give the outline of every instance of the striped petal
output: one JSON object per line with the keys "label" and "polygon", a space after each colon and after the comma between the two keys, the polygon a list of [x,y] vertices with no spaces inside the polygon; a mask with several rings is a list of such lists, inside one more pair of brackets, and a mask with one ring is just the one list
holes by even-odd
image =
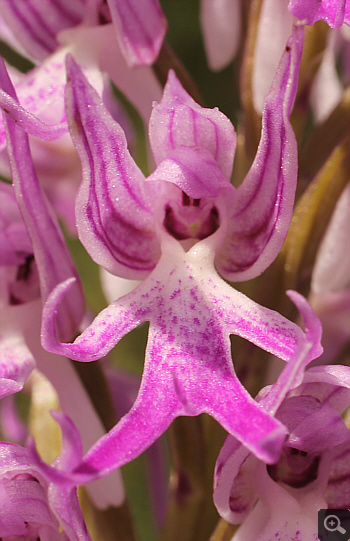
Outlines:
{"label": "striped petal", "polygon": [[153,269],[159,257],[160,251],[154,228],[152,205],[156,196],[152,191],[150,183],[146,193],[144,177],[129,154],[125,136],[120,126],[112,119],[95,91],[87,82],[74,60],[70,58],[67,62],[68,77],[67,90],[67,106],[71,135],[82,163],[83,179],[78,195],[76,205],[77,228],[80,239],[94,260],[113,274],[128,278],[137,279],[146,275]]}
{"label": "striped petal", "polygon": [[231,177],[236,141],[235,131],[229,119],[217,109],[204,109],[194,101],[181,86],[173,71],[169,71],[168,79],[161,102],[154,107],[150,120],[149,135],[152,149],[157,165],[178,147],[201,147],[209,151],[227,179]]}
{"label": "striped petal", "polygon": [[111,14],[112,19],[117,31],[117,37],[127,62],[131,66],[151,65],[156,60],[164,38],[167,28],[167,23],[158,0],[108,0],[108,4]]}
{"label": "striped petal", "polygon": [[[44,301],[55,286],[72,275],[77,278],[77,273],[61,232],[52,211],[49,207],[39,184],[32,162],[29,147],[28,138],[24,131],[10,119],[6,118],[4,122],[7,130],[8,144],[8,151],[11,165],[12,177],[18,204],[32,242],[35,260],[39,272],[41,295]],[[65,300],[61,308],[59,320],[60,333],[68,338],[75,334],[82,318],[84,309],[83,296],[81,289],[80,282],[76,281],[70,298]],[[11,97],[16,98],[14,90],[3,62],[0,66],[0,80],[1,86]]]}
{"label": "striped petal", "polygon": [[273,84],[264,104],[261,139],[254,162],[244,181],[237,191],[235,204],[228,223],[228,236],[216,261],[219,272],[227,279],[233,281],[248,280],[262,273],[276,257],[281,248],[288,230],[292,214],[297,176],[297,147],[294,133],[289,121],[290,114],[297,86],[299,69],[303,40],[303,28],[299,26],[295,28],[284,53]]}
{"label": "striped petal", "polygon": [[53,1],[33,0],[1,0],[1,7],[2,15],[19,42],[33,59],[41,60],[53,52],[58,47],[57,34],[63,29],[78,25],[81,21],[84,13],[84,9],[87,2],[86,0],[57,0]]}
{"label": "striped petal", "polygon": [[288,7],[289,11],[296,17],[308,25],[313,25],[316,21],[323,20],[332,28],[338,28],[344,24],[350,25],[350,0],[344,0],[290,0]]}
{"label": "striped petal", "polygon": [[147,181],[153,181],[162,183],[167,182],[171,183],[178,187],[190,197],[198,199],[205,197],[217,197],[220,193],[222,188],[230,187],[229,183],[209,151],[201,147],[182,147],[173,149],[168,155],[159,165],[155,171],[147,179]]}

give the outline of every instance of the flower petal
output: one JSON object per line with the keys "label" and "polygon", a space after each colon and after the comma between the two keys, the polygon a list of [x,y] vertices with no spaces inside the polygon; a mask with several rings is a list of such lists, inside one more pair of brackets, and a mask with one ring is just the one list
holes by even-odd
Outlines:
{"label": "flower petal", "polygon": [[42,60],[56,49],[58,45],[56,38],[57,34],[63,29],[77,25],[81,22],[87,0],[60,0],[53,2],[43,2],[40,0],[2,0],[1,6],[4,19],[15,35],[17,39],[30,55],[37,59]]}
{"label": "flower petal", "polygon": [[94,89],[89,84],[71,57],[67,62],[68,77],[67,90],[67,106],[71,135],[81,160],[83,169],[83,181],[79,191],[76,204],[77,226],[80,239],[94,260],[113,274],[128,278],[135,279],[146,276],[156,264],[160,251],[154,228],[151,197],[151,188],[146,195],[143,175],[129,154],[124,133],[117,123],[111,118]]}
{"label": "flower petal", "polygon": [[59,342],[56,327],[56,314],[69,288],[74,285],[74,279],[69,279],[56,287],[48,298],[43,311],[42,334],[42,346],[52,352],[74,359],[85,362],[99,359],[108,353],[120,339],[143,321],[148,320],[147,299],[143,299],[138,288],[127,295],[116,301],[100,313],[89,327],[71,344]]}
{"label": "flower petal", "polygon": [[255,485],[255,471],[257,463],[257,458],[249,452],[250,451],[236,440],[230,434],[226,439],[218,457],[215,468],[213,499],[219,513],[227,522],[234,523],[238,523],[242,522],[254,505],[258,497]]}
{"label": "flower petal", "polygon": [[[87,482],[106,474],[141,453],[166,429],[174,418],[180,415],[196,415],[205,412],[216,419],[259,457],[269,463],[276,460],[285,436],[283,427],[250,397],[235,375],[232,364],[229,332],[235,332],[286,359],[291,357],[299,340],[304,340],[301,329],[273,312],[260,307],[228,286],[213,270],[213,251],[206,249],[204,240],[186,254],[175,240],[171,239],[163,248],[162,258],[150,276],[132,292],[115,302],[101,313],[90,326],[71,344],[59,344],[55,331],[55,312],[70,283],[60,284],[47,301],[44,311],[43,342],[48,349],[83,361],[90,361],[102,356],[114,346],[119,339],[142,321],[151,321],[143,377],[137,400],[128,414],[106,435],[95,444],[75,471],[62,477],[69,483]],[[53,472],[52,480],[57,478],[57,472]]]}
{"label": "flower petal", "polygon": [[[265,98],[269,91],[283,52],[285,48],[286,42],[292,31],[294,21],[293,17],[286,8],[286,1],[276,0],[263,0],[257,30],[256,44],[254,50],[252,81],[252,87],[253,101],[256,111],[261,115]],[[273,39],[270,38],[273,34]]]}
{"label": "flower petal", "polygon": [[290,0],[288,7],[289,11],[297,18],[309,25],[313,25],[316,21],[323,20],[332,28],[339,28],[343,23],[350,25],[350,4],[349,0],[339,0],[335,1],[331,0]]}
{"label": "flower petal", "polygon": [[51,415],[61,427],[62,435],[62,449],[60,455],[56,458],[56,462],[58,469],[64,469],[62,470],[73,469],[78,464],[82,457],[83,451],[82,444],[79,433],[74,425],[67,415],[60,411],[51,410]]}
{"label": "flower petal", "polygon": [[69,541],[91,541],[91,538],[84,520],[84,516],[80,507],[76,489],[74,488],[61,487],[53,483],[51,483],[48,490],[48,499],[51,509],[59,520],[61,526]]}
{"label": "flower petal", "polygon": [[220,193],[222,188],[232,187],[231,186],[209,151],[201,147],[179,147],[168,153],[168,155],[158,166],[155,172],[148,177],[146,181],[170,182],[178,187],[190,197],[198,199],[205,197],[217,197]]}
{"label": "flower petal", "polygon": [[[68,131],[64,107],[65,71],[64,59],[68,49],[62,48],[47,59],[39,66],[20,76],[13,68],[10,72],[19,100],[1,90],[0,95],[0,105],[8,114],[13,121],[18,123],[27,133],[44,140],[54,140],[60,137]],[[0,149],[4,148],[6,142],[3,121],[0,121]]]}
{"label": "flower petal", "polygon": [[151,65],[156,59],[164,39],[167,28],[167,23],[158,0],[108,0],[108,5],[111,13],[112,19],[117,31],[117,37],[126,59],[130,66],[134,66]]}
{"label": "flower petal", "polygon": [[[161,336],[164,332],[171,333],[171,329],[167,328],[160,332],[157,326],[151,324],[143,376],[138,396],[132,408],[107,435],[102,437],[89,451],[80,465],[66,478],[77,483],[85,483],[105,475],[136,457],[153,443],[168,427],[178,415],[196,415],[205,412],[213,416],[228,430],[232,432],[251,449],[268,462],[275,461],[285,437],[284,428],[259,407],[244,389],[235,376],[233,370],[227,368],[230,353],[229,341],[227,340],[226,355],[222,352],[220,362],[223,367],[215,372],[209,367],[212,352],[209,346],[207,353],[202,352],[203,366],[198,366],[197,352],[185,354],[190,344],[173,343],[171,349],[166,335]],[[236,415],[232,415],[232,410],[236,410]],[[163,353],[169,350],[168,357]]]}
{"label": "flower petal", "polygon": [[197,104],[182,87],[174,72],[170,70],[161,103],[155,105],[150,119],[149,134],[152,150],[157,164],[167,157],[171,151],[181,146],[194,147],[201,147],[209,151],[221,169],[225,177],[229,180],[231,176],[236,143],[236,137],[234,129],[228,118],[217,109],[206,109]]}
{"label": "flower petal", "polygon": [[261,498],[232,538],[232,541],[252,540],[257,541],[289,541],[293,540],[304,541],[317,541],[317,509],[325,508],[326,504],[323,494],[324,486],[318,480],[311,497],[308,492],[298,492],[296,496],[290,493],[283,487],[273,481],[269,476],[263,463],[259,463],[254,481]]}
{"label": "flower petal", "polygon": [[[51,508],[54,512],[62,527],[63,531],[67,534],[70,541],[91,541],[78,500],[76,489],[63,487],[51,482],[48,491],[48,500]],[[79,433],[70,419],[62,411],[52,411],[51,414],[61,427],[62,433],[62,449],[60,454],[52,464],[60,470],[66,470],[73,469],[76,464],[81,460],[82,454],[82,445]]]}
{"label": "flower petal", "polygon": [[240,9],[240,2],[237,0],[202,0],[200,13],[202,30],[207,57],[210,68],[214,70],[222,70],[234,57],[240,44],[240,28],[242,23]]}
{"label": "flower petal", "polygon": [[333,459],[329,476],[326,494],[326,498],[329,508],[348,509],[350,508],[350,443],[348,442],[337,448],[335,455]]}
{"label": "flower petal", "polygon": [[217,259],[218,270],[227,280],[246,280],[261,274],[275,258],[281,248],[288,230],[292,214],[297,174],[297,148],[294,133],[289,121],[289,117],[297,85],[303,38],[303,27],[295,27],[284,53],[270,92],[266,98],[263,113],[263,123],[261,139],[255,160],[246,178],[236,192],[236,202],[228,224],[229,230],[228,239]]}
{"label": "flower petal", "polygon": [[317,254],[315,265],[313,269],[311,286],[313,292],[322,295],[328,292],[335,291],[340,291],[345,294],[344,290],[350,289],[350,279],[349,275],[350,259],[350,246],[349,237],[347,233],[350,228],[350,185],[347,185],[341,195],[337,203],[330,222]]}
{"label": "flower petal", "polygon": [[[13,182],[18,203],[29,234],[32,241],[35,259],[39,272],[41,293],[43,302],[56,285],[71,276],[77,277],[77,273],[61,232],[53,214],[42,192],[32,163],[27,135],[11,119],[4,119],[8,136],[8,151],[10,158]],[[65,301],[59,316],[59,323],[60,333],[68,339],[74,335],[80,323],[84,310],[82,289],[77,280],[69,298]],[[15,98],[15,92],[6,71],[4,63],[0,67],[0,78],[2,88],[10,95]]]}
{"label": "flower petal", "polygon": [[35,366],[35,362],[33,357],[26,345],[21,337],[17,335],[7,336],[0,336],[0,398],[17,392],[23,388],[24,383]]}
{"label": "flower petal", "polygon": [[[0,90],[0,106],[6,114],[8,114],[9,118],[20,125],[24,131],[34,136],[44,140],[54,140],[60,137],[67,132],[67,126],[65,122],[61,124],[51,126],[42,121],[23,107],[15,100],[8,95],[4,91]],[[0,123],[0,151],[4,149],[6,144],[6,137],[2,120]]]}
{"label": "flower petal", "polygon": [[350,432],[342,419],[336,411],[326,402],[318,409],[311,413],[293,429],[292,433],[289,437],[288,441],[288,445],[307,452],[322,452],[329,448],[330,442],[333,447],[350,441]]}
{"label": "flower petal", "polygon": [[292,358],[282,372],[275,383],[271,387],[267,395],[263,397],[260,402],[271,414],[275,414],[289,391],[300,385],[303,379],[305,366],[312,360],[318,357],[322,353],[323,349],[320,342],[322,334],[322,329],[321,324],[312,308],[303,296],[294,291],[288,291],[288,295],[298,308],[303,318],[306,332],[305,340],[301,340],[298,344]]}

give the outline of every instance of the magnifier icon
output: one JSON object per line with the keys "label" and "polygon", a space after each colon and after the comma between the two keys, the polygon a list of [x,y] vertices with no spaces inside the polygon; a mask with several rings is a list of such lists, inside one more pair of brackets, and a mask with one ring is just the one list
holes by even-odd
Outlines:
{"label": "magnifier icon", "polygon": [[345,534],[346,530],[340,525],[340,519],[335,515],[328,515],[324,520],[324,525],[325,529],[331,532],[339,531],[341,534]]}

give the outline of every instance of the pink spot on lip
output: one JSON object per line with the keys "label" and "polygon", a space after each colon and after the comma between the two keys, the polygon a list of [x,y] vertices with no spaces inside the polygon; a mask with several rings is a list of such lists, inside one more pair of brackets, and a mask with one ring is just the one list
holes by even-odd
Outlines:
{"label": "pink spot on lip", "polygon": [[178,289],[174,291],[170,297],[171,300],[175,299],[181,292],[181,291],[182,290]]}

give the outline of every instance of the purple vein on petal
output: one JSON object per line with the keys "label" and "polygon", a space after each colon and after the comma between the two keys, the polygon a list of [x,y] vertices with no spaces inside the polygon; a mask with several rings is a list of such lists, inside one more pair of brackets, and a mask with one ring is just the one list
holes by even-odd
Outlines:
{"label": "purple vein on petal", "polygon": [[45,2],[41,0],[2,0],[2,8],[4,18],[20,42],[30,54],[39,59],[43,59],[57,48],[58,44],[56,38],[57,34],[62,30],[80,23],[84,12],[85,1],[79,0],[72,2],[68,2],[64,0]]}
{"label": "purple vein on petal", "polygon": [[157,0],[108,0],[108,4],[110,9],[112,18],[117,30],[117,36],[119,40],[126,59],[130,66],[134,66],[151,65],[157,57],[167,29],[167,24],[163,13]]}
{"label": "purple vein on petal", "polygon": [[295,27],[281,60],[280,65],[270,91],[265,100],[262,123],[263,127],[259,147],[253,164],[246,178],[237,190],[235,205],[230,218],[228,239],[217,259],[217,264],[220,271],[228,280],[246,280],[259,275],[273,260],[278,254],[288,230],[292,212],[297,174],[297,150],[295,138],[289,119],[291,109],[296,90],[302,47],[303,27]]}
{"label": "purple vein on petal", "polygon": [[210,152],[225,176],[229,180],[231,175],[236,142],[236,136],[233,126],[227,117],[216,109],[208,109],[200,107],[186,92],[181,86],[174,73],[170,70],[161,103],[155,105],[150,119],[149,134],[152,149],[157,164],[167,157],[169,152],[179,147],[202,147]]}
{"label": "purple vein on petal", "polygon": [[146,193],[144,176],[128,153],[126,139],[119,125],[111,118],[94,89],[89,85],[73,60],[68,58],[67,106],[71,133],[83,166],[83,181],[78,194],[76,206],[78,232],[83,243],[94,260],[113,273],[130,278],[130,272],[134,273],[132,277],[137,278],[146,275],[155,265],[159,256],[159,246],[155,234],[155,227],[152,210],[153,187]]}
{"label": "purple vein on petal", "polygon": [[[75,267],[65,243],[62,233],[40,187],[32,162],[29,147],[28,138],[24,131],[11,120],[6,118],[4,121],[6,126],[8,137],[8,148],[14,185],[17,201],[33,245],[34,255],[39,272],[41,293],[44,302],[56,285],[69,277],[75,277],[76,281],[71,296],[65,300],[60,311],[59,322],[60,334],[68,339],[75,334],[80,323],[84,309],[83,295]],[[6,70],[3,61],[0,65],[0,73],[1,87],[15,98],[15,92]]]}

